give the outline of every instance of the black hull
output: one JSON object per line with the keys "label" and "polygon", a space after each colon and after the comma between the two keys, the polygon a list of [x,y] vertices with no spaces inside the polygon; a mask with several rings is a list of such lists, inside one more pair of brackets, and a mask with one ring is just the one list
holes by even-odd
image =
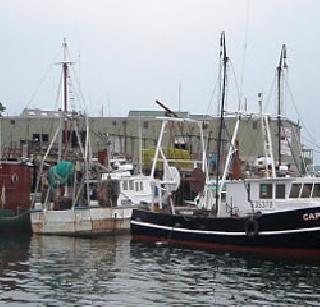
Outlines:
{"label": "black hull", "polygon": [[284,254],[316,256],[320,256],[320,207],[315,208],[303,209],[274,213],[265,214],[260,216],[241,218],[233,217],[223,218],[196,216],[176,215],[138,210],[134,210],[131,222],[131,231],[133,239],[157,241],[203,248],[228,251],[267,253],[279,254]]}

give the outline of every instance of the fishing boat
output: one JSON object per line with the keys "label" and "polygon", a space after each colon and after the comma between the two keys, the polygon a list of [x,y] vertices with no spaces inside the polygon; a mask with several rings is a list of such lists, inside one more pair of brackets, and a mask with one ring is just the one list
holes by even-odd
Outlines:
{"label": "fishing boat", "polygon": [[[210,207],[181,213],[172,210],[171,212],[144,210],[137,209],[133,211],[131,223],[131,231],[133,240],[142,240],[200,248],[212,249],[216,251],[241,252],[259,254],[269,254],[290,257],[310,256],[319,257],[320,250],[320,178],[308,176],[292,177],[284,172],[285,167],[281,163],[281,131],[280,100],[282,96],[280,89],[278,93],[279,161],[276,169],[273,157],[272,143],[270,139],[270,132],[265,134],[266,140],[266,152],[265,161],[266,171],[264,177],[243,178],[239,173],[239,169],[234,171],[235,175],[233,179],[226,179],[226,171],[220,173],[219,169],[221,158],[221,139],[224,115],[226,65],[227,61],[224,32],[221,36],[221,54],[223,66],[222,92],[217,164],[217,171],[214,197],[210,197],[205,200],[211,202]],[[285,57],[285,46],[282,46],[280,61],[277,71],[279,88],[281,83],[282,70],[286,68]],[[238,158],[236,140],[234,136],[231,143],[233,153],[228,155],[227,162],[231,157]],[[268,125],[267,117],[262,117],[263,125]],[[225,185],[225,193],[221,192]],[[270,168],[268,161],[272,161]]]}
{"label": "fishing boat", "polygon": [[27,163],[16,161],[1,161],[0,166],[0,187],[1,191],[0,204],[1,202],[0,211],[0,234],[7,233],[31,233],[31,225],[29,213],[30,201],[29,196],[32,185],[33,171],[33,167]]}
{"label": "fishing boat", "polygon": [[[33,232],[37,234],[65,235],[74,236],[94,236],[98,235],[130,233],[130,221],[133,209],[139,207],[148,207],[153,201],[157,202],[165,193],[154,195],[153,186],[163,184],[154,179],[153,173],[149,176],[143,175],[141,169],[139,174],[134,175],[132,166],[128,164],[122,159],[112,158],[108,160],[109,168],[92,158],[89,136],[89,123],[87,118],[82,118],[73,112],[67,112],[67,99],[69,74],[69,66],[71,62],[65,58],[62,64],[65,87],[63,93],[64,112],[60,112],[61,118],[66,123],[64,131],[62,131],[61,120],[40,165],[36,189],[33,194],[32,209],[30,214]],[[69,130],[71,126],[74,129],[80,151],[68,151],[68,135],[72,135]],[[57,161],[53,164],[48,159],[49,152],[55,142],[58,142],[59,153]],[[82,143],[77,124],[82,121],[86,122],[85,144]],[[178,173],[168,166],[165,172],[166,185],[170,185],[170,178]],[[65,147],[65,153],[62,155],[62,139],[64,139]],[[63,45],[67,49],[65,41]],[[69,53],[65,50],[64,55]]]}

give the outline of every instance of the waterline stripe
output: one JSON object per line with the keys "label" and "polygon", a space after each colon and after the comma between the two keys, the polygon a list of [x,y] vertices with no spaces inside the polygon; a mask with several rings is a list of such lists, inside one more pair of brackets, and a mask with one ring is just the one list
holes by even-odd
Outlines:
{"label": "waterline stripe", "polygon": [[[131,224],[148,227],[168,230],[169,231],[173,231],[189,233],[195,233],[207,235],[216,235],[237,236],[243,236],[247,234],[243,231],[235,232],[215,231],[197,230],[175,227],[171,227],[153,224],[148,222],[143,222],[132,220],[131,219]],[[260,235],[277,235],[293,233],[306,232],[316,231],[320,231],[320,227],[313,227],[311,228],[302,228],[289,230],[269,231],[263,231],[257,233]]]}

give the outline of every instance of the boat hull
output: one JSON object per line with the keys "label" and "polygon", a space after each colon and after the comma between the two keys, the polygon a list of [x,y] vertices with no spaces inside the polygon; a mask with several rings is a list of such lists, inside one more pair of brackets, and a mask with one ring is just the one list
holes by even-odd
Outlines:
{"label": "boat hull", "polygon": [[20,233],[24,234],[31,233],[32,231],[29,209],[21,213],[16,215],[12,214],[8,214],[8,210],[0,210],[0,234]]}
{"label": "boat hull", "polygon": [[76,208],[73,210],[50,211],[44,210],[32,210],[31,215],[32,231],[37,234],[54,235],[81,236],[92,236],[110,234],[115,234],[130,233],[130,219],[133,208]]}
{"label": "boat hull", "polygon": [[198,216],[180,215],[176,215],[138,210],[134,210],[131,222],[131,232],[134,239],[148,240],[220,250],[240,251],[249,251],[265,253],[271,251],[279,254],[288,252],[290,250],[298,250],[300,254],[306,252],[310,254],[316,253],[320,255],[320,207],[313,208],[258,215],[254,217],[245,217],[241,218],[233,217],[222,218]]}

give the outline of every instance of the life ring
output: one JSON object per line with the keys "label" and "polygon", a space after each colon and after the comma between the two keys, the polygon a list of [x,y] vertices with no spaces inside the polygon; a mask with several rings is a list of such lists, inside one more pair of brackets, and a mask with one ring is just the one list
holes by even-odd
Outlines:
{"label": "life ring", "polygon": [[244,226],[245,234],[249,237],[253,237],[257,235],[258,235],[259,227],[258,221],[257,220],[253,218],[250,218],[245,221]]}

